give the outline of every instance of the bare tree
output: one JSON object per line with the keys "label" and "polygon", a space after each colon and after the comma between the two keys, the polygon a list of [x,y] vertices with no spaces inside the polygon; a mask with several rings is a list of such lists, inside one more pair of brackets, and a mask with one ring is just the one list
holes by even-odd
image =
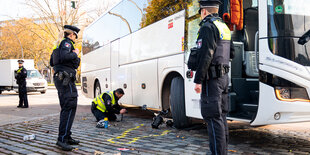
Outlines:
{"label": "bare tree", "polygon": [[[81,48],[82,37],[84,28],[98,17],[103,12],[107,9],[108,5],[108,1],[100,1],[100,4],[96,5],[93,9],[87,9],[88,5],[87,4],[91,0],[25,0],[25,4],[31,8],[35,14],[33,22],[36,26],[36,29],[40,29],[50,36],[48,38],[54,40],[51,42],[58,43],[55,41],[60,41],[60,37],[64,37],[59,35],[63,29],[64,25],[73,25],[77,26],[81,29],[81,33],[79,33],[79,38],[76,43],[78,48]],[[93,13],[95,11],[98,15],[93,18],[89,19],[88,15]],[[46,60],[42,60],[41,64],[43,64],[49,67],[48,59]],[[35,30],[29,29],[28,31],[40,37],[40,34],[37,34]],[[44,52],[51,54],[53,45],[51,45],[49,50]],[[36,53],[42,53],[47,48],[42,48]],[[42,38],[42,40],[46,39],[46,38]],[[74,7],[71,5],[74,4]]]}
{"label": "bare tree", "polygon": [[[34,22],[36,24],[46,31],[55,41],[58,40],[58,32],[62,31],[64,25],[75,25],[79,24],[78,21],[84,17],[82,16],[86,14],[86,12],[81,12],[81,7],[85,4],[86,0],[76,0],[72,1],[68,0],[26,0],[26,5],[32,8],[37,17],[34,17],[38,19],[38,23]],[[76,3],[75,4],[75,8],[71,7],[72,2]],[[56,29],[57,31],[54,30]]]}
{"label": "bare tree", "polygon": [[89,21],[87,22],[92,22],[105,13],[106,10],[112,5],[111,1],[107,1],[104,3],[101,2],[103,1],[98,1],[95,8],[93,8],[87,11],[87,17]]}

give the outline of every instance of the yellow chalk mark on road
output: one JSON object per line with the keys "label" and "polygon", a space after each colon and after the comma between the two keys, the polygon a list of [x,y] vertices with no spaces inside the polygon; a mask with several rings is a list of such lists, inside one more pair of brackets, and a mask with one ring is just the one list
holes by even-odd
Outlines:
{"label": "yellow chalk mark on road", "polygon": [[162,134],[157,135],[153,135],[153,134],[146,136],[137,137],[131,138],[132,140],[128,142],[118,142],[113,140],[117,139],[121,139],[125,138],[128,134],[130,132],[134,130],[136,130],[145,125],[143,124],[141,124],[141,125],[134,128],[129,129],[123,132],[122,135],[115,138],[108,139],[107,141],[114,144],[131,144],[143,138],[154,137],[163,136],[169,133],[170,131],[171,130],[166,130],[161,133]]}

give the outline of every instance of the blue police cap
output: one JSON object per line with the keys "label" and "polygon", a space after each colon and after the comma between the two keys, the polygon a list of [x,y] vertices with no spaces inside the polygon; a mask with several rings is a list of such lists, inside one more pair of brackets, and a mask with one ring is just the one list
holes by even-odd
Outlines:
{"label": "blue police cap", "polygon": [[200,0],[199,2],[201,7],[206,6],[218,6],[222,4],[223,3],[219,0]]}
{"label": "blue police cap", "polygon": [[199,3],[200,4],[199,15],[201,13],[201,9],[203,8],[212,7],[218,7],[223,3],[219,0],[200,0]]}
{"label": "blue police cap", "polygon": [[24,62],[25,61],[21,59],[17,61],[19,64],[23,64]]}
{"label": "blue police cap", "polygon": [[65,25],[64,28],[65,30],[68,29],[73,31],[78,38],[78,34],[80,30],[80,29],[74,26],[70,25]]}

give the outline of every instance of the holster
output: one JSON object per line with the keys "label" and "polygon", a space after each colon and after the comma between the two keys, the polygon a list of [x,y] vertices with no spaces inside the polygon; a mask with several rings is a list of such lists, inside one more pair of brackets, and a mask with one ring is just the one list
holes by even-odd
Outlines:
{"label": "holster", "polygon": [[58,77],[58,79],[64,83],[61,83],[65,86],[67,86],[72,79],[74,82],[74,77],[72,73],[69,73],[65,71],[61,71],[61,72],[56,73],[56,77]]}
{"label": "holster", "polygon": [[64,86],[68,85],[71,79],[70,74],[65,71],[63,73],[64,76],[63,83]]}
{"label": "holster", "polygon": [[227,65],[221,64],[217,65],[211,65],[209,68],[209,72],[208,70],[209,76],[209,78],[215,79],[213,78],[218,78],[222,77],[229,72],[229,68],[231,68]]}

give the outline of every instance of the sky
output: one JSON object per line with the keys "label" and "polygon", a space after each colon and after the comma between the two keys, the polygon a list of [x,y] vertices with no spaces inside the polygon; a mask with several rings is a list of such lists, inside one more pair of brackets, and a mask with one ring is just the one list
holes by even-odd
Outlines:
{"label": "sky", "polygon": [[25,3],[25,0],[0,0],[0,21],[7,20],[9,20],[13,18],[17,18],[31,16],[29,15],[33,14],[31,9],[24,5],[23,3]]}
{"label": "sky", "polygon": [[[15,19],[26,17],[34,17],[35,15],[31,8],[30,8],[26,5],[25,4],[26,0],[0,0],[0,21],[6,20]],[[98,4],[99,3],[105,1],[109,1],[110,7],[121,0],[89,0],[87,4],[88,9],[89,8],[93,8],[97,6]],[[55,0],[51,0],[53,1]]]}

